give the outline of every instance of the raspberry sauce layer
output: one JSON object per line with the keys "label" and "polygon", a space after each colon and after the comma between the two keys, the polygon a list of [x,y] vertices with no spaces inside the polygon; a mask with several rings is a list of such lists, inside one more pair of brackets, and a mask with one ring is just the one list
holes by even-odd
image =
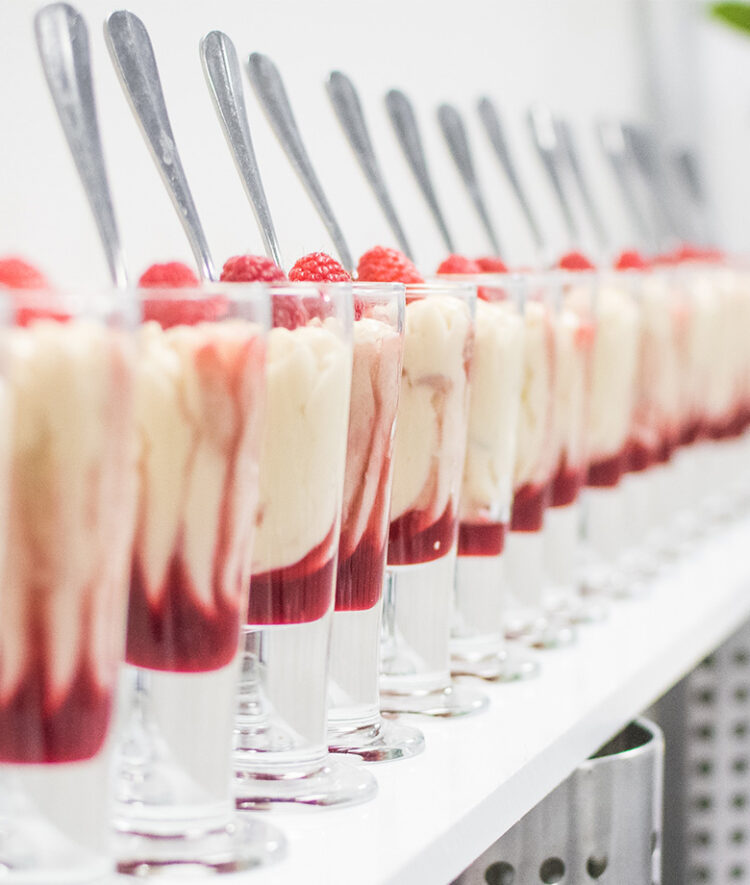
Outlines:
{"label": "raspberry sauce layer", "polygon": [[247,625],[282,625],[308,623],[317,620],[325,615],[330,606],[334,590],[336,551],[332,551],[333,527],[322,543],[301,560],[293,565],[253,575],[250,582],[250,596]]}
{"label": "raspberry sauce layer", "polygon": [[658,462],[658,450],[639,440],[631,440],[627,447],[626,461],[627,471],[634,473],[642,472]]}
{"label": "raspberry sauce layer", "polygon": [[481,556],[488,557],[501,555],[504,549],[505,543],[506,524],[498,522],[476,523],[461,522],[459,526],[458,545],[458,556]]}
{"label": "raspberry sauce layer", "polygon": [[371,609],[379,601],[382,591],[386,552],[386,538],[381,540],[366,533],[352,554],[338,564],[336,583],[335,606],[336,611],[359,611]]}
{"label": "raspberry sauce layer", "polygon": [[593,487],[616,487],[625,471],[626,465],[626,458],[627,452],[624,450],[616,455],[609,458],[594,461],[590,464],[587,477],[587,485]]}
{"label": "raspberry sauce layer", "polygon": [[537,484],[527,483],[515,492],[512,511],[511,524],[511,531],[530,532],[540,531],[543,526],[543,517],[550,498],[550,484]]}
{"label": "raspberry sauce layer", "polygon": [[550,507],[557,507],[568,506],[576,501],[585,479],[585,470],[581,468],[571,468],[564,461],[559,466],[552,483]]}
{"label": "raspberry sauce layer", "polygon": [[680,434],[679,444],[683,446],[690,445],[696,442],[702,436],[704,428],[702,419],[693,419],[683,424]]}
{"label": "raspberry sauce layer", "polygon": [[452,548],[456,540],[458,525],[450,502],[438,520],[426,525],[430,516],[424,511],[412,510],[390,523],[388,550],[388,565],[410,565],[433,561],[445,556]]}

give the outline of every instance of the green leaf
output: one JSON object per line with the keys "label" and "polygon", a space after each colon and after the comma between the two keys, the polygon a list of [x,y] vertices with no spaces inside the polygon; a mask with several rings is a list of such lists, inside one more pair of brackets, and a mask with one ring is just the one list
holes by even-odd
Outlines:
{"label": "green leaf", "polygon": [[742,2],[715,2],[710,5],[710,12],[712,16],[725,23],[749,35],[750,35],[750,3]]}

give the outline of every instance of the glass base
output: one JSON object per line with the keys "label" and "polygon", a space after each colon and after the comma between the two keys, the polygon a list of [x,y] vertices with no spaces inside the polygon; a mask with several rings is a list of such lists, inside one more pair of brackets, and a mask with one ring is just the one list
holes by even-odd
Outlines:
{"label": "glass base", "polygon": [[347,761],[327,755],[324,762],[313,768],[300,768],[293,770],[288,766],[280,767],[279,773],[272,773],[269,766],[259,771],[242,767],[241,761],[235,770],[234,787],[236,806],[238,810],[267,810],[277,807],[301,806],[324,807],[340,807],[358,804],[373,799],[377,792],[377,782],[372,774]]}
{"label": "glass base", "polygon": [[174,878],[195,878],[200,875],[231,873],[250,870],[280,860],[285,855],[286,843],[280,831],[266,823],[237,816],[229,824],[206,832],[197,837],[187,829],[184,835],[167,837],[145,834],[133,831],[117,831],[116,841],[117,873],[142,878],[162,875]]}
{"label": "glass base", "polygon": [[470,676],[490,682],[506,683],[520,681],[536,677],[541,670],[538,662],[519,653],[504,649],[482,655],[462,655],[454,653],[451,660],[451,671],[453,676]]}
{"label": "glass base", "polygon": [[554,619],[542,619],[536,625],[530,636],[526,640],[532,647],[541,650],[551,650],[569,647],[577,642],[577,633],[575,627],[568,620]]}
{"label": "glass base", "polygon": [[581,594],[569,603],[565,610],[566,616],[571,624],[578,626],[603,623],[609,616],[609,606],[606,600],[595,595],[587,595]]}
{"label": "glass base", "polygon": [[416,756],[424,750],[425,743],[423,734],[416,728],[385,720],[380,717],[376,723],[347,731],[329,732],[329,750],[333,753],[356,755],[362,762],[386,762]]}
{"label": "glass base", "polygon": [[406,694],[381,692],[381,708],[384,712],[395,713],[410,713],[443,718],[451,718],[473,714],[485,710],[489,704],[488,698],[480,692],[468,686],[452,684],[446,687],[420,693]]}

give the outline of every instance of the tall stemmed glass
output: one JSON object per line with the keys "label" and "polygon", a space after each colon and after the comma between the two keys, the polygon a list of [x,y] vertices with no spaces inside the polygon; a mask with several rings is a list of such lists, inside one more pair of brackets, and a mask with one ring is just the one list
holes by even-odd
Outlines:
{"label": "tall stemmed glass", "polygon": [[198,290],[143,290],[136,397],[139,491],[132,565],[126,651],[127,681],[133,688],[120,740],[117,767],[115,822],[118,871],[140,876],[180,870],[226,872],[250,868],[281,854],[280,835],[258,822],[237,819],[233,811],[231,750],[241,649],[240,630],[246,614],[258,486],[258,463],[264,414],[266,335],[269,322],[269,296],[264,286],[214,285]]}
{"label": "tall stemmed glass", "polygon": [[341,519],[352,365],[352,291],[350,283],[318,284],[299,283],[272,287],[273,327],[269,341],[267,420],[260,463],[260,502],[250,585],[250,603],[244,634],[244,660],[235,733],[235,795],[239,808],[264,808],[274,804],[341,805],[372,798],[377,784],[370,773],[328,753],[326,729],[328,653]]}
{"label": "tall stemmed glass", "polygon": [[108,852],[109,768],[117,668],[122,656],[127,598],[127,578],[135,499],[133,400],[134,351],[131,332],[136,313],[133,299],[124,293],[100,292],[89,294],[46,292],[10,292],[0,299],[0,307],[11,321],[0,337],[3,371],[0,386],[0,471],[2,475],[2,579],[0,597],[0,868],[14,881],[79,883],[97,878],[113,868]]}
{"label": "tall stemmed glass", "polygon": [[407,286],[406,333],[396,432],[384,612],[384,637],[380,704],[384,710],[450,717],[478,711],[487,705],[486,697],[469,687],[451,683],[449,640],[453,610],[453,596],[458,527],[458,502],[465,451],[477,286],[466,283],[437,282]]}
{"label": "tall stemmed glass", "polygon": [[355,316],[352,383],[341,530],[336,585],[335,609],[331,625],[328,730],[329,747],[332,751],[355,754],[365,761],[385,761],[413,755],[424,748],[424,739],[417,729],[387,721],[379,713],[379,677],[382,595],[388,537],[394,434],[404,343],[404,286],[400,284],[354,283]]}
{"label": "tall stemmed glass", "polygon": [[479,286],[466,453],[460,498],[458,553],[456,576],[455,605],[451,644],[452,666],[454,674],[468,674],[498,681],[509,681],[534,673],[536,668],[532,663],[519,661],[504,648],[504,583],[503,556],[505,537],[509,524],[523,365],[524,324],[523,319],[523,295],[517,279],[486,275],[473,279]]}

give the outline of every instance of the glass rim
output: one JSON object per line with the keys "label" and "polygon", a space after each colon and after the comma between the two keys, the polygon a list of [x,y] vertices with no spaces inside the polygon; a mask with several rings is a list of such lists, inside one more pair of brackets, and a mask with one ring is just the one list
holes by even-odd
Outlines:
{"label": "glass rim", "polygon": [[476,299],[477,283],[468,279],[464,280],[438,279],[429,279],[422,283],[411,283],[405,284],[406,296],[427,295],[435,295],[439,294],[450,295],[468,300]]}

